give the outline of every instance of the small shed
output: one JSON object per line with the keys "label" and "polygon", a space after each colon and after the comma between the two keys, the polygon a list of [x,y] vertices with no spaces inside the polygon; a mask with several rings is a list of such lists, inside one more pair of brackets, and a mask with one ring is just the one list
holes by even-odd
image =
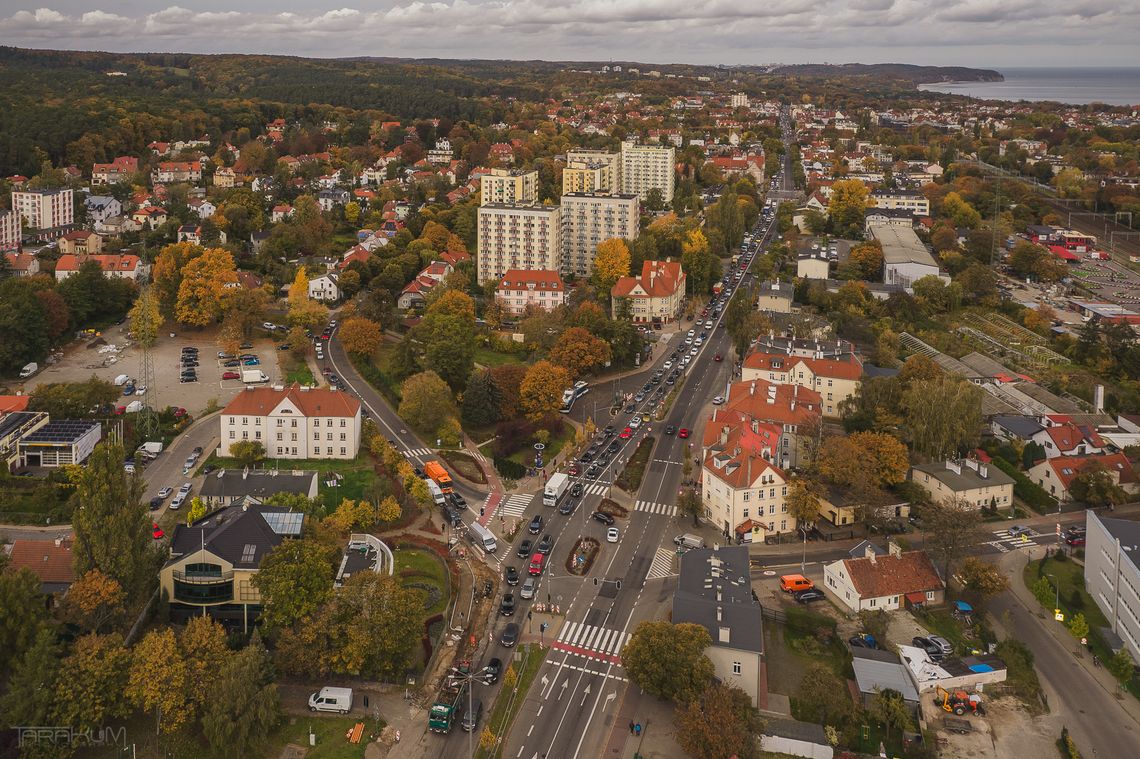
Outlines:
{"label": "small shed", "polygon": [[900,693],[912,712],[917,710],[919,705],[919,696],[907,669],[896,654],[888,651],[860,648],[852,648],[853,659],[852,664],[862,704],[866,708],[875,696],[876,691],[893,690]]}
{"label": "small shed", "polygon": [[763,751],[813,759],[832,759],[835,752],[828,742],[823,727],[819,724],[803,722],[790,719],[766,718],[765,728],[761,736],[761,747]]}

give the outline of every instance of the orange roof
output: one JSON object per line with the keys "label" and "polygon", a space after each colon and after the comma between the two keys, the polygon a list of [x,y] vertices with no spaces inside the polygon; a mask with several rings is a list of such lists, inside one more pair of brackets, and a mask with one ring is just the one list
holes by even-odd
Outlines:
{"label": "orange roof", "polygon": [[902,595],[907,593],[941,589],[944,584],[926,553],[922,551],[909,551],[897,556],[891,555],[878,555],[874,560],[863,558],[843,560],[845,567],[855,589],[863,599]]}
{"label": "orange roof", "polygon": [[796,366],[802,364],[812,371],[817,376],[855,380],[859,379],[863,374],[861,364],[853,354],[849,354],[850,360],[842,360],[801,357],[778,353],[769,353],[756,350],[746,356],[744,363],[746,368],[775,372],[793,372]]}
{"label": "orange roof", "polygon": [[524,270],[512,269],[504,273],[499,282],[498,289],[526,289],[540,291],[564,291],[566,286],[559,273],[553,270]]}
{"label": "orange roof", "polygon": [[26,395],[0,395],[0,414],[11,412],[26,411],[31,396]]}
{"label": "orange roof", "polygon": [[11,544],[10,565],[13,570],[27,568],[37,575],[42,583],[73,583],[75,578],[72,566],[72,552],[70,539],[61,541],[17,539]]}
{"label": "orange roof", "polygon": [[776,384],[760,379],[735,383],[730,386],[728,399],[723,407],[714,410],[710,421],[719,421],[723,415],[741,415],[745,418],[772,422],[778,424],[803,424],[819,416],[821,396],[818,392],[792,384]]}
{"label": "orange roof", "polygon": [[248,388],[239,393],[223,410],[223,414],[233,415],[266,416],[279,407],[283,401],[288,400],[307,417],[319,416],[328,417],[354,417],[359,413],[361,404],[359,400],[344,392],[325,388],[301,389],[297,382],[288,387],[280,390],[269,387]]}
{"label": "orange roof", "polygon": [[1086,430],[1073,423],[1067,423],[1044,428],[1044,431],[1052,441],[1059,451],[1066,452],[1074,449],[1083,442],[1087,440],[1089,444],[1095,447],[1103,447],[1103,442],[1098,434],[1090,429]]}
{"label": "orange roof", "polygon": [[1066,457],[1059,457],[1048,459],[1046,463],[1051,467],[1066,490],[1070,487],[1071,482],[1085,467],[1099,463],[1109,472],[1117,474],[1121,485],[1130,484],[1137,481],[1137,476],[1130,461],[1122,452],[1112,454]]}
{"label": "orange roof", "polygon": [[[640,277],[621,277],[614,285],[611,292],[613,297],[669,297],[685,287],[685,275],[679,262],[646,260]],[[640,288],[641,293],[633,293],[636,288]]]}
{"label": "orange roof", "polygon": [[761,456],[742,449],[736,449],[720,452],[710,449],[705,458],[703,469],[707,476],[713,476],[735,489],[752,487],[764,474],[773,473],[781,484],[785,481],[784,473],[779,469]]}

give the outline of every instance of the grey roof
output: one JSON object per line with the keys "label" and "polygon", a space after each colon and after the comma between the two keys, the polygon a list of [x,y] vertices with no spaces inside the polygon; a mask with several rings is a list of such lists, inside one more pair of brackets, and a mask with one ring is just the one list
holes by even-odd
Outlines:
{"label": "grey roof", "polygon": [[176,526],[171,539],[172,562],[203,548],[209,552],[230,563],[236,568],[257,568],[264,557],[271,549],[281,543],[284,538],[274,530],[266,520],[264,513],[287,513],[288,509],[269,506],[228,506],[217,510],[188,526],[180,524]]}
{"label": "grey roof", "polygon": [[100,428],[99,422],[84,420],[64,420],[51,420],[44,426],[22,438],[20,444],[72,444],[80,440],[94,428]]}
{"label": "grey roof", "polygon": [[18,412],[10,412],[0,416],[0,439],[35,423],[39,419],[46,416],[46,412],[38,411],[20,411]]}
{"label": "grey roof", "polygon": [[101,196],[93,195],[87,197],[84,202],[87,207],[91,209],[102,208],[108,206],[117,199],[111,196]]}
{"label": "grey roof", "polygon": [[906,668],[896,659],[892,662],[862,657],[855,655],[852,662],[856,682],[861,693],[868,694],[874,693],[876,688],[883,690],[890,689],[901,693],[905,702],[919,702],[918,694]]}
{"label": "grey roof", "polygon": [[1140,522],[1122,519],[1111,518],[1095,515],[1110,535],[1119,541],[1124,554],[1130,559],[1135,566],[1140,567]]}
{"label": "grey roof", "polygon": [[883,367],[868,363],[863,363],[863,370],[864,378],[868,379],[880,377],[893,377],[899,375],[900,369],[895,367]]}
{"label": "grey roof", "polygon": [[937,264],[932,255],[911,228],[891,225],[877,225],[871,227],[871,234],[882,244],[885,265],[895,265],[911,263],[921,264],[937,268]]}
{"label": "grey roof", "polygon": [[993,418],[993,422],[1017,437],[1027,440],[1044,428],[1033,417],[1021,415],[1000,415]]}
{"label": "grey roof", "polygon": [[[762,612],[761,605],[752,596],[748,546],[729,546],[717,548],[696,549],[686,552],[681,558],[678,585],[673,598],[672,623],[698,623],[709,631],[714,645],[759,653],[763,651]],[[720,642],[720,628],[728,628],[729,642]],[[716,617],[719,608],[722,618]]]}
{"label": "grey roof", "polygon": [[1083,410],[1074,402],[1056,395],[1041,385],[1031,382],[1020,382],[1016,384],[1016,389],[1052,410],[1053,413],[1068,414],[1079,413]]}
{"label": "grey roof", "polygon": [[914,466],[913,471],[926,473],[943,483],[953,492],[960,492],[988,486],[1013,485],[1014,479],[993,465],[979,465],[979,470],[984,469],[986,474],[984,478],[979,471],[972,468],[962,461],[955,462],[957,469],[948,468],[946,461],[938,461],[932,463]]}
{"label": "grey roof", "polygon": [[870,218],[876,216],[880,216],[886,218],[905,218],[912,219],[915,213],[910,209],[899,209],[870,207],[865,210],[865,218]]}
{"label": "grey roof", "polygon": [[777,280],[767,280],[759,285],[759,296],[770,296],[780,294],[790,297],[794,296],[795,287],[793,282],[786,280],[775,279]]}
{"label": "grey roof", "polygon": [[999,374],[1011,374],[1012,371],[997,361],[989,357],[975,351],[965,355],[959,360],[964,364],[981,373],[984,375],[992,377]]}
{"label": "grey roof", "polygon": [[797,720],[766,717],[763,735],[815,743],[822,745],[829,745],[822,725],[814,723],[802,722]]}
{"label": "grey roof", "polygon": [[308,495],[317,473],[312,471],[299,473],[263,471],[251,472],[244,476],[242,470],[224,469],[206,477],[199,492],[202,497],[227,499],[231,500],[250,495],[262,500],[278,492],[298,493]]}

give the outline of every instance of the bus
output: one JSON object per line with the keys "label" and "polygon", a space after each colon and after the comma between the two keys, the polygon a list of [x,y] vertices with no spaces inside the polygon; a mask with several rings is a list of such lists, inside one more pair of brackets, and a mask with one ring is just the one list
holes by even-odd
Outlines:
{"label": "bus", "polygon": [[560,412],[566,414],[570,413],[575,401],[589,391],[588,383],[584,381],[578,381],[570,388],[564,390],[562,398],[562,405]]}

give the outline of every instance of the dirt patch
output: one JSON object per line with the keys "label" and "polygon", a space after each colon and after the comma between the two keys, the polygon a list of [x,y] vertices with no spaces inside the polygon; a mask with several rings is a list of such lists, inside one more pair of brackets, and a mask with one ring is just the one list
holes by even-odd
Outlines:
{"label": "dirt patch", "polygon": [[483,485],[487,484],[487,477],[479,462],[467,453],[456,451],[440,451],[440,455],[457,474],[464,479],[473,483]]}
{"label": "dirt patch", "polygon": [[606,498],[601,501],[597,510],[618,518],[628,518],[629,510],[610,499]]}
{"label": "dirt patch", "polygon": [[964,735],[951,733],[942,727],[942,718],[948,715],[933,705],[933,696],[926,692],[922,696],[922,712],[924,718],[933,730],[941,747],[939,754],[943,759],[998,759],[1015,756],[1053,757],[1057,755],[1055,742],[1061,731],[1055,719],[1048,716],[1030,717],[1015,698],[1009,696],[986,701],[987,717],[965,717],[974,728],[974,732]]}
{"label": "dirt patch", "polygon": [[570,573],[579,576],[587,574],[598,554],[600,549],[600,543],[593,538],[585,537],[577,541],[568,556],[565,565],[566,570]]}

